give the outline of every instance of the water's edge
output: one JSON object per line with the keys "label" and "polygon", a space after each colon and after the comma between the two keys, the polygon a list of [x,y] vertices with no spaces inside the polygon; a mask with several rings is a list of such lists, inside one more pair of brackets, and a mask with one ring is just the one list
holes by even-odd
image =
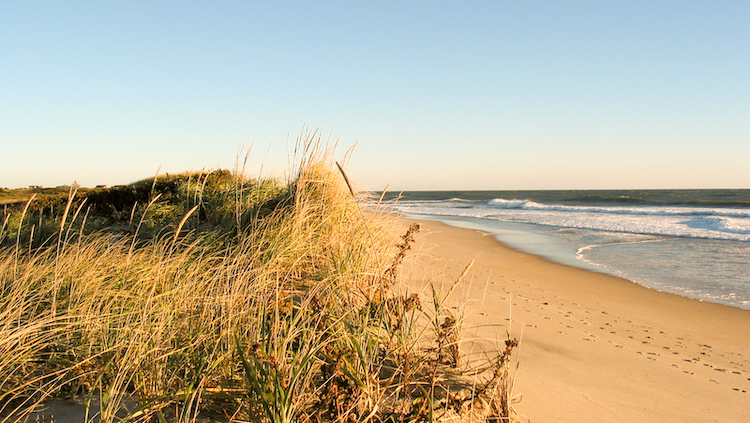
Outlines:
{"label": "water's edge", "polygon": [[[496,220],[461,216],[434,215],[414,213],[403,213],[402,216],[407,219],[436,221],[454,227],[480,231],[488,234],[504,246],[523,253],[530,254],[555,263],[621,278],[650,289],[700,301],[706,301],[737,308],[750,310],[750,302],[740,302],[734,301],[730,298],[703,298],[699,295],[706,296],[705,292],[696,292],[678,287],[664,285],[657,282],[640,280],[621,270],[609,268],[585,257],[583,250],[589,250],[599,246],[578,247],[568,242],[564,239],[550,234],[554,230],[560,231],[568,228],[555,228],[527,223],[500,221]],[[640,241],[644,243],[649,241]]]}

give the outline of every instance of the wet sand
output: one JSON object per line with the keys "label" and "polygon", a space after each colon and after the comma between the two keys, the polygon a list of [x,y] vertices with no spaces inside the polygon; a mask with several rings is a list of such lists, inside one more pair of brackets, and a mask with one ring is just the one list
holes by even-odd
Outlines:
{"label": "wet sand", "polygon": [[[421,221],[422,228],[404,266],[405,289],[425,293],[430,282],[448,292],[469,263],[475,262],[449,298],[448,305],[465,317],[462,350],[475,356],[479,345],[505,339],[506,328],[522,342],[517,356],[520,364],[514,391],[518,401],[514,406],[524,421],[541,422],[750,422],[750,311],[685,298],[648,289],[620,278],[557,264],[507,248],[488,235],[472,230],[454,228],[434,221]],[[400,224],[407,225],[413,221],[399,219]]]}

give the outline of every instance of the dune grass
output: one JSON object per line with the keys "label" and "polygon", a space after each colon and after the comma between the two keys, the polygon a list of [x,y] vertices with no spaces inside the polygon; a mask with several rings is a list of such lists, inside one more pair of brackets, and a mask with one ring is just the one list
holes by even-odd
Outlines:
{"label": "dune grass", "polygon": [[[85,421],[147,421],[170,422],[206,421],[269,422],[431,421],[459,416],[492,421],[510,421],[513,413],[507,402],[508,361],[514,342],[488,360],[484,378],[465,384],[453,380],[461,373],[455,316],[446,315],[436,294],[433,305],[423,306],[417,295],[397,295],[389,290],[418,228],[413,226],[398,245],[384,218],[361,212],[345,174],[333,167],[331,159],[310,141],[292,181],[249,180],[236,171],[180,175],[165,195],[153,181],[148,202],[133,203],[129,214],[117,209],[93,213],[95,199],[76,199],[73,191],[62,215],[45,218],[30,216],[27,207],[5,218],[0,237],[7,244],[0,252],[0,421],[33,419],[35,406],[52,399],[71,398],[90,407]],[[120,218],[119,231],[101,229]],[[458,393],[457,386],[474,386],[470,393]]]}

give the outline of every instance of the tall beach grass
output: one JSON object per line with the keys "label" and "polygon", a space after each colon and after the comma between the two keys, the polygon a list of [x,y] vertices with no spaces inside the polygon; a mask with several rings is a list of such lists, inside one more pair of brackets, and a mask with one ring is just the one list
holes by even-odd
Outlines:
{"label": "tall beach grass", "polygon": [[34,421],[42,405],[67,398],[84,408],[83,421],[147,421],[170,422],[207,421],[268,422],[433,421],[451,419],[510,421],[514,415],[508,401],[509,360],[514,340],[486,361],[482,374],[462,383],[457,318],[441,309],[441,297],[435,294],[430,305],[416,295],[394,293],[389,288],[399,276],[399,265],[419,229],[413,225],[399,241],[385,216],[362,212],[344,172],[321,147],[318,138],[301,139],[299,164],[290,181],[247,179],[240,170],[190,174],[169,180],[169,191],[157,189],[159,178],[152,182],[147,201],[133,203],[129,210],[104,210],[95,197],[77,198],[72,190],[61,215],[30,216],[31,203],[4,218],[0,240],[5,242],[0,259],[0,421]]}

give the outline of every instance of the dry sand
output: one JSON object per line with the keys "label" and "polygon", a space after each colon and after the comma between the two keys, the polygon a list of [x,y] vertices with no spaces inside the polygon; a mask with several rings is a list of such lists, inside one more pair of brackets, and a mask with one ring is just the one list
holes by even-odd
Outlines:
{"label": "dry sand", "polygon": [[[455,228],[436,222],[421,221],[422,229],[404,267],[409,290],[424,290],[428,283],[443,284],[446,293],[468,264],[476,260],[467,275],[451,295],[449,304],[466,314],[463,351],[476,350],[470,339],[505,339],[505,328],[510,324],[513,337],[521,337],[518,372],[514,392],[521,400],[514,405],[524,421],[541,422],[750,422],[750,311],[685,298],[648,289],[619,278],[557,264],[507,248],[490,236],[471,230]],[[412,222],[400,219],[405,225]]]}

